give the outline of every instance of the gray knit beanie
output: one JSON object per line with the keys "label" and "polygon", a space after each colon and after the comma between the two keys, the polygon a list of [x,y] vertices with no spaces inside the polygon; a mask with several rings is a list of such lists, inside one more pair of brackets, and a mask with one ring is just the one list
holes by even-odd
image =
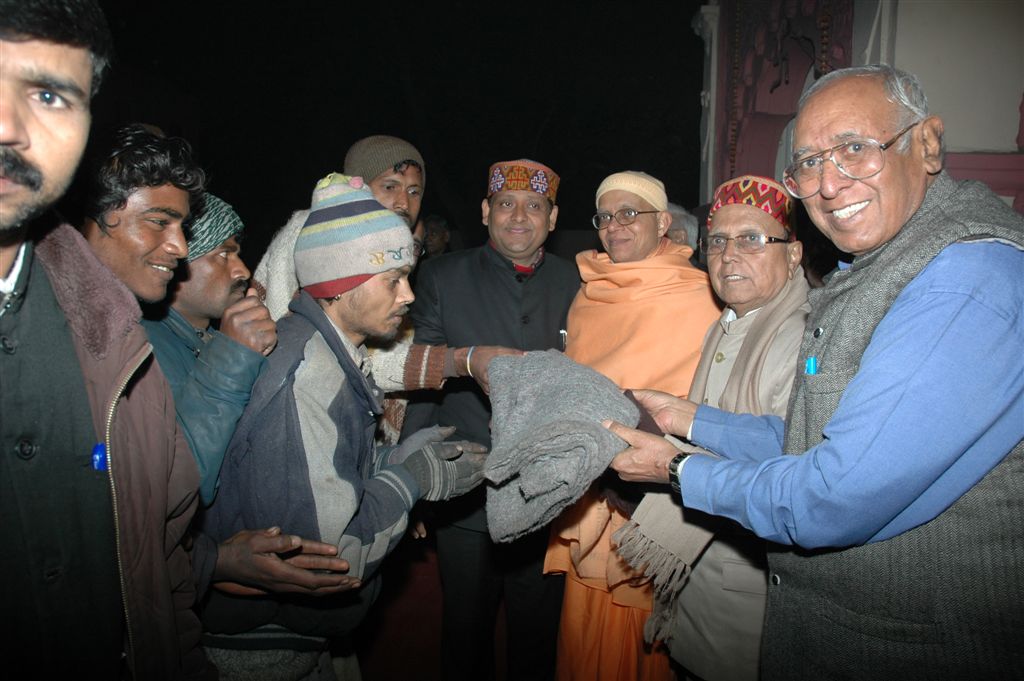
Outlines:
{"label": "gray knit beanie", "polygon": [[204,213],[192,224],[188,241],[188,262],[192,262],[217,248],[229,238],[242,232],[244,227],[241,219],[231,206],[221,199],[207,192],[204,198]]}
{"label": "gray knit beanie", "polygon": [[411,144],[399,138],[387,135],[374,135],[362,139],[354,143],[347,152],[344,161],[344,174],[351,176],[359,176],[369,183],[379,175],[405,162],[414,162],[419,166],[424,187],[426,181],[425,164],[419,151]]}

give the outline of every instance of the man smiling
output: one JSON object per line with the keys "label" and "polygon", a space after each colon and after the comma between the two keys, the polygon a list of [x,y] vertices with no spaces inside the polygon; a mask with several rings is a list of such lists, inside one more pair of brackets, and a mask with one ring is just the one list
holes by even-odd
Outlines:
{"label": "man smiling", "polygon": [[928,112],[927,100],[915,76],[884,65],[837,70],[818,80],[802,97],[795,127],[793,163],[783,175],[787,190],[802,201],[814,223],[837,247],[856,256],[852,264],[830,275],[824,287],[813,291],[787,418],[730,414],[660,393],[637,393],[662,428],[724,456],[681,455],[663,439],[613,426],[633,447],[617,456],[612,465],[626,479],[671,482],[685,506],[732,518],[764,538],[794,547],[769,551],[768,605],[762,648],[761,679],[874,678],[1020,678],[1024,672],[1024,590],[1021,485],[1024,474],[1024,382],[1020,358],[1024,332],[1024,220],[979,183],[955,181],[943,171],[943,122]]}
{"label": "man smiling", "polygon": [[[720,312],[706,274],[689,263],[694,249],[671,242],[665,235],[671,222],[665,185],[658,179],[641,171],[623,171],[607,176],[597,188],[592,222],[605,251],[590,250],[579,253],[576,259],[583,282],[568,314],[567,356],[604,374],[623,389],[650,385],[677,395],[687,395],[705,332]],[[642,628],[652,606],[651,586],[640,574],[629,569],[616,552],[610,536],[627,522],[629,510],[615,499],[635,493],[619,483],[616,490],[599,480],[572,508],[552,523],[552,541],[544,564],[547,571],[567,574],[558,643],[558,667],[576,678],[666,679],[670,674],[668,654],[644,645]]]}
{"label": "man smiling", "polygon": [[[564,349],[562,333],[568,308],[579,285],[578,273],[571,263],[545,252],[542,246],[555,227],[559,212],[555,201],[560,179],[550,167],[525,159],[495,163],[489,168],[486,198],[481,202],[482,222],[488,227],[488,244],[427,259],[417,273],[417,297],[410,314],[415,330],[415,342],[456,347],[476,346],[466,359],[475,366],[469,375],[479,377],[493,351],[480,345],[500,345],[519,350]],[[483,489],[437,510],[438,556],[443,588],[442,679],[487,679],[493,675],[494,625],[500,601],[504,595],[508,638],[508,679],[542,680],[553,675],[556,628],[562,581],[560,576],[545,577],[540,570],[547,534],[541,531],[506,545],[493,543],[487,531]],[[402,436],[428,425],[456,426],[459,437],[489,444],[490,405],[484,391],[469,380],[449,381],[438,406],[436,397],[410,403]]]}
{"label": "man smiling", "polygon": [[91,175],[82,233],[99,258],[141,302],[154,303],[164,299],[178,263],[189,254],[183,225],[191,214],[193,205],[201,202],[204,174],[191,158],[191,151],[184,139],[160,137],[141,126],[133,125],[117,130],[109,153]]}

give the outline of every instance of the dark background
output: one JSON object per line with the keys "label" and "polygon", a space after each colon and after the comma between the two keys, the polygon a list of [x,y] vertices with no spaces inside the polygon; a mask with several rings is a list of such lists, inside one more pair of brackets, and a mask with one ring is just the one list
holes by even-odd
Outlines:
{"label": "dark background", "polygon": [[233,205],[247,224],[246,261],[254,266],[272,236],[296,209],[307,208],[315,181],[340,168],[350,143],[370,134],[392,134],[408,140],[420,150],[426,161],[426,190],[421,217],[435,212],[449,219],[463,245],[475,246],[487,239],[479,210],[491,162],[526,157],[546,163],[561,175],[559,224],[548,248],[567,257],[598,242],[589,224],[596,187],[607,174],[626,169],[644,170],[665,181],[670,200],[692,210],[698,198],[700,98],[704,45],[690,26],[701,0],[662,3],[444,3],[240,2],[233,0],[142,2],[101,0],[114,34],[117,56],[110,74],[94,104],[94,137],[127,122],[146,122],[188,139],[210,179],[209,189]]}

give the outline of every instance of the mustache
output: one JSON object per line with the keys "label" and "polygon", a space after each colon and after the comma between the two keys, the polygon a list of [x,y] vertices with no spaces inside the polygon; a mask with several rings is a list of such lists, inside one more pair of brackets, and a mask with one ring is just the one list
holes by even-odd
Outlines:
{"label": "mustache", "polygon": [[391,210],[404,220],[411,229],[413,226],[412,222],[412,218],[410,214],[406,209],[397,208]]}
{"label": "mustache", "polygon": [[249,283],[247,279],[237,279],[231,284],[230,293],[240,292],[244,296],[249,287]]}
{"label": "mustache", "polygon": [[0,175],[11,181],[22,185],[34,191],[39,191],[43,183],[43,175],[37,168],[26,161],[14,150],[6,146],[0,146]]}

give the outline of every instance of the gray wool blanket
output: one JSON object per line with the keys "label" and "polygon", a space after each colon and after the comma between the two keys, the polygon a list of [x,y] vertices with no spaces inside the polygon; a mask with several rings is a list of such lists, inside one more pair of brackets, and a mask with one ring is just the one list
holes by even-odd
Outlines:
{"label": "gray wool blanket", "polygon": [[575,362],[556,350],[530,352],[520,356],[500,356],[493,359],[488,368],[492,411],[492,446],[484,471],[485,478],[492,483],[487,490],[486,508],[489,532],[495,542],[508,542],[544,527],[563,510],[580,498],[594,480],[603,473],[614,456],[628,446],[623,440],[600,424],[608,418],[635,428],[640,416],[637,406],[610,380],[598,372]]}

